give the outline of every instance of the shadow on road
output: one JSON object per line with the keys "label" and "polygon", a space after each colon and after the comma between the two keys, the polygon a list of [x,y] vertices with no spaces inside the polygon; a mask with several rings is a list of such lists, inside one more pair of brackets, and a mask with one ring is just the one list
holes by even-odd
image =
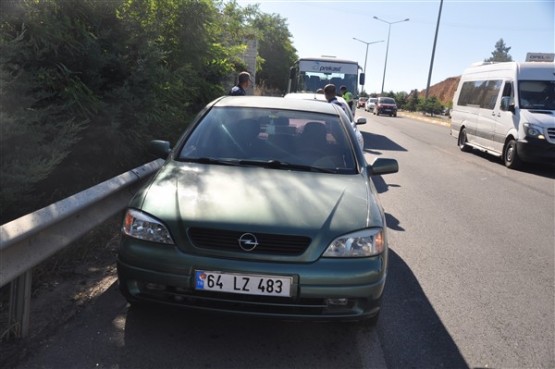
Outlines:
{"label": "shadow on road", "polygon": [[[555,164],[547,163],[523,163],[521,167],[517,170],[521,172],[544,177],[548,178],[555,179]],[[500,158],[479,150],[474,149],[468,154],[472,154],[489,161],[489,162],[504,166],[503,160]]]}
{"label": "shadow on road", "polygon": [[386,219],[386,223],[388,228],[393,230],[400,231],[405,231],[405,229],[404,228],[400,226],[400,223],[398,219],[389,213],[385,213]]}
{"label": "shadow on road", "polygon": [[449,333],[446,329],[428,300],[418,281],[407,264],[390,248],[389,259],[389,269],[378,333],[386,361],[388,369],[401,368],[465,368],[469,367]]}
{"label": "shadow on road", "polygon": [[389,184],[381,177],[383,176],[372,176],[371,178],[378,193],[383,193],[388,191],[389,187],[400,187],[399,185],[395,184]]}
{"label": "shadow on road", "polygon": [[[121,348],[118,368],[137,368],[139,364],[144,368],[311,368],[354,368],[383,367],[383,358],[376,338],[373,343],[367,338],[372,331],[368,329],[362,329],[349,323],[345,324],[316,322],[299,322],[259,319],[177,310],[159,307],[133,307],[128,310],[125,328],[125,346]],[[379,352],[379,357],[372,357],[375,351]],[[374,348],[366,348],[369,342]],[[377,336],[373,330],[373,337]]]}
{"label": "shadow on road", "polygon": [[364,139],[364,150],[365,152],[377,155],[382,155],[380,150],[391,151],[407,151],[405,148],[399,145],[385,136],[371,133],[369,132],[361,131]]}

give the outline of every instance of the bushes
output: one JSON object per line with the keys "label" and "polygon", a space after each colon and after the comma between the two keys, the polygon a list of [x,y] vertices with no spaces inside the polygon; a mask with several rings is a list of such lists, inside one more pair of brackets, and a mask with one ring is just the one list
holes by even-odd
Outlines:
{"label": "bushes", "polygon": [[[1,162],[0,197],[0,220],[2,224],[154,159],[144,150],[149,139],[160,138],[174,142],[196,113],[208,102],[225,93],[229,76],[234,74],[238,63],[237,50],[241,50],[241,37],[246,33],[241,22],[243,11],[233,1],[220,11],[212,0],[115,0],[107,1],[85,0],[0,1],[0,158]],[[251,7],[246,14],[256,14]]]}

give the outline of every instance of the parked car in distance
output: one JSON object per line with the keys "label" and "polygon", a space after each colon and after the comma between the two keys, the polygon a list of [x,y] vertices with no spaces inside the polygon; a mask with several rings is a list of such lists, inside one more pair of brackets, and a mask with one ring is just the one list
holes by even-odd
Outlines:
{"label": "parked car in distance", "polygon": [[389,97],[378,97],[374,107],[373,114],[376,115],[386,114],[390,116],[395,117],[397,116],[397,107],[396,103],[394,99]]}
{"label": "parked car in distance", "polygon": [[[359,144],[362,149],[364,148],[364,139],[362,133],[358,129],[358,125],[366,124],[367,122],[366,117],[358,117],[355,121],[354,116],[354,112],[352,111],[344,98],[340,96],[337,96],[338,101],[341,103],[344,109],[347,113],[347,117],[351,117],[351,125],[356,134],[357,140]],[[327,103],[327,101],[324,94],[318,93],[304,92],[299,93],[290,93],[283,96],[286,98],[291,98],[309,100],[315,100]]]}
{"label": "parked car in distance", "polygon": [[359,321],[374,325],[380,312],[388,265],[388,238],[386,218],[370,176],[398,172],[397,161],[380,157],[368,164],[350,126],[351,122],[338,105],[293,98],[250,96],[224,96],[208,104],[171,148],[169,141],[157,140],[151,142],[151,150],[166,160],[158,172],[135,194],[124,214],[121,243],[117,254],[117,268],[120,291],[130,304],[156,303],[209,312],[284,319]]}
{"label": "parked car in distance", "polygon": [[367,97],[359,97],[357,101],[357,108],[365,108],[366,104],[366,103],[368,99]]}
{"label": "parked car in distance", "polygon": [[369,98],[367,102],[366,103],[365,107],[365,111],[371,112],[372,111],[373,113],[373,110],[378,99],[376,98]]}

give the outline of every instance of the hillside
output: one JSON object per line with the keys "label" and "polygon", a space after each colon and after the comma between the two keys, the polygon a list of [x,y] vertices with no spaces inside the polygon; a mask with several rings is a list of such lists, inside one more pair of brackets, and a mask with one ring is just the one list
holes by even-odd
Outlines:
{"label": "hillside", "polygon": [[[435,96],[445,105],[449,104],[453,99],[458,83],[460,79],[460,75],[455,77],[451,77],[430,87],[429,97]],[[425,98],[426,91],[425,89],[419,92],[419,97]]]}

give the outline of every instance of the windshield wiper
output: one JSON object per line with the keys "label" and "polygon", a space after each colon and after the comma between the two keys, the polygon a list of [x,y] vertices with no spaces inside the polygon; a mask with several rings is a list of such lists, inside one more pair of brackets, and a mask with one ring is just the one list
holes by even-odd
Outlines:
{"label": "windshield wiper", "polygon": [[200,157],[198,158],[183,158],[182,161],[187,162],[192,162],[204,164],[212,164],[223,165],[236,166],[240,165],[238,161],[236,160],[222,159],[218,159],[207,157]]}
{"label": "windshield wiper", "polygon": [[289,169],[296,170],[317,172],[328,173],[335,173],[335,170],[307,165],[285,162],[277,160],[240,160],[237,162],[241,165],[246,165],[261,166],[266,168],[279,169]]}

